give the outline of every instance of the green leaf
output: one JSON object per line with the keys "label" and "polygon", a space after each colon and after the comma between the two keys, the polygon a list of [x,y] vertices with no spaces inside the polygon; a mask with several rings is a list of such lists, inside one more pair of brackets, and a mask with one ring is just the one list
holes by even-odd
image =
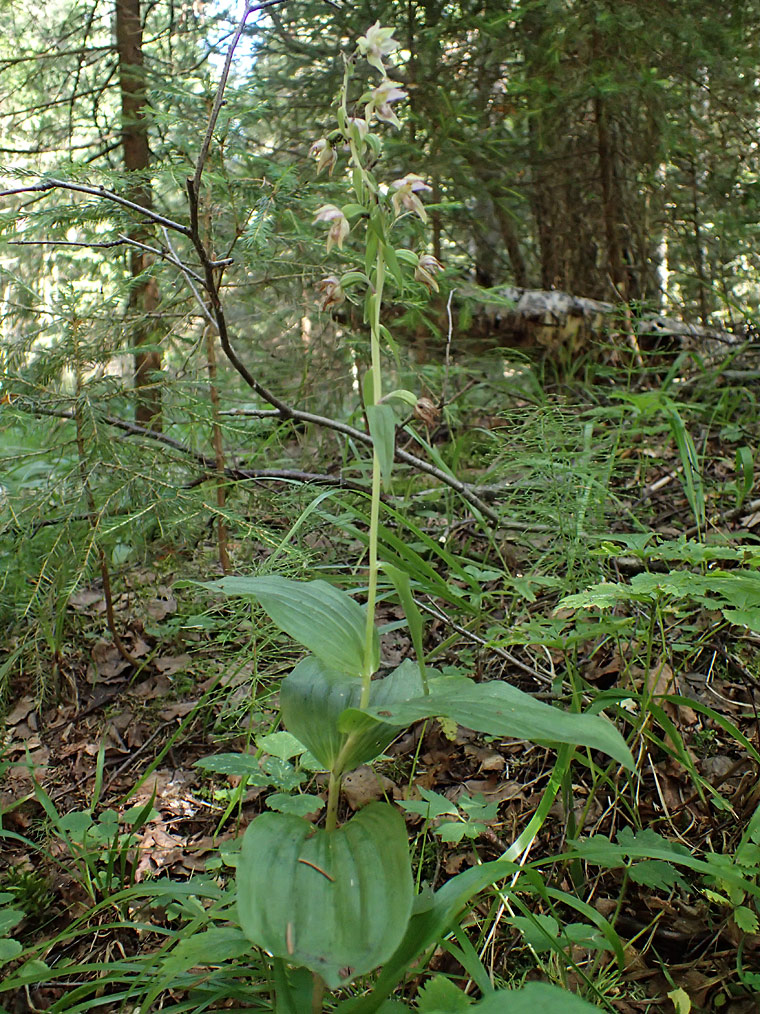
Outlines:
{"label": "green leaf", "polygon": [[400,292],[403,290],[404,282],[398,259],[394,248],[389,244],[383,244],[383,253],[389,271]]}
{"label": "green leaf", "polygon": [[[231,596],[244,596],[256,599],[278,627],[332,668],[353,676],[360,675],[365,671],[365,657],[366,611],[351,596],[322,580],[304,582],[291,580],[278,576],[228,577],[203,585]],[[373,673],[379,665],[379,647],[376,632],[371,657],[368,663]]]}
{"label": "green leaf", "polygon": [[622,865],[626,857],[633,859],[660,860],[682,866],[712,878],[718,877],[724,883],[739,891],[744,891],[760,899],[760,887],[752,880],[745,878],[737,867],[733,865],[731,857],[720,854],[708,854],[704,860],[696,859],[687,847],[674,842],[670,842],[650,829],[634,832],[629,829],[622,829],[617,836],[617,843],[613,844],[606,836],[597,835],[570,843],[572,853],[588,862],[609,868]]}
{"label": "green leaf", "polygon": [[343,205],[341,209],[346,218],[349,218],[365,214],[365,209],[363,205],[355,203],[348,203]]}
{"label": "green leaf", "polygon": [[70,835],[76,841],[81,842],[86,834],[92,827],[94,822],[91,814],[87,811],[73,811],[58,818],[58,827]]}
{"label": "green leaf", "polygon": [[276,997],[275,1014],[300,1014],[311,1009],[314,981],[311,973],[306,968],[289,968],[282,960],[274,958],[273,963],[273,976]]}
{"label": "green leaf", "polygon": [[[51,968],[46,962],[40,959],[30,959],[14,972],[12,977],[1,982],[2,989],[7,991],[17,989],[21,986],[35,983],[48,981],[53,975]],[[16,941],[9,941],[10,944]]]}
{"label": "green leaf", "polygon": [[734,909],[733,916],[735,922],[738,928],[743,932],[749,934],[757,934],[758,930],[758,918],[755,912],[747,906],[740,906]]}
{"label": "green leaf", "polygon": [[675,405],[669,403],[666,408],[666,414],[670,421],[671,427],[681,459],[684,491],[695,518],[699,531],[704,530],[706,504],[698,457],[693,440],[684,423]]}
{"label": "green leaf", "polygon": [[[439,825],[435,830],[435,832],[442,842],[449,843],[458,844],[469,830],[464,823],[458,822],[446,822]],[[473,837],[473,835],[468,835],[468,837]]]}
{"label": "green leaf", "polygon": [[671,864],[660,860],[646,860],[632,865],[629,870],[630,879],[634,882],[648,887],[665,890],[678,886],[688,892],[688,885],[682,876],[675,870]]}
{"label": "green leaf", "polygon": [[404,935],[412,908],[413,888],[405,824],[398,811],[386,804],[373,802],[336,831],[316,829],[298,817],[279,813],[263,813],[250,824],[245,834],[238,872],[238,909],[244,933],[252,942],[291,964],[300,965],[320,974],[332,990],[377,967],[391,956]]}
{"label": "green leaf", "polygon": [[598,1008],[569,992],[545,983],[531,982],[521,989],[515,991],[505,990],[496,992],[475,1005],[472,1010],[478,1014],[554,1014],[598,1014]]}
{"label": "green leaf", "polygon": [[675,1014],[690,1014],[692,1005],[691,1000],[686,991],[679,987],[668,992],[667,995],[673,1004]]}
{"label": "green leaf", "polygon": [[444,796],[421,786],[419,790],[422,800],[407,800],[399,803],[407,812],[419,814],[429,820],[444,816],[458,816],[457,807]]}
{"label": "green leaf", "polygon": [[563,945],[570,944],[590,950],[612,950],[611,945],[602,932],[596,927],[587,923],[576,922],[564,925],[562,929],[562,937]]}
{"label": "green leaf", "polygon": [[[633,758],[622,736],[612,724],[600,716],[565,712],[537,700],[507,683],[496,681],[477,684],[466,678],[456,677],[430,679],[430,695],[398,703],[389,702],[380,709],[372,704],[367,712],[378,720],[404,727],[424,718],[441,716],[453,719],[460,725],[486,734],[539,742],[576,744],[602,751],[627,768],[634,770]],[[343,728],[349,716],[348,712],[342,722]]]}
{"label": "green leaf", "polygon": [[371,220],[367,232],[365,254],[365,269],[367,276],[372,277],[379,244],[379,236],[377,230],[372,227],[372,222]]}
{"label": "green leaf", "polygon": [[19,923],[24,919],[25,913],[22,909],[18,909],[9,907],[5,907],[0,910],[0,936],[4,936]]}
{"label": "green leaf", "polygon": [[419,256],[413,251],[403,247],[401,248],[396,248],[395,253],[399,261],[401,261],[415,269],[419,264]]}
{"label": "green leaf", "polygon": [[380,565],[382,570],[391,579],[403,609],[417,660],[424,689],[428,690],[424,659],[424,646],[423,637],[424,625],[421,613],[414,599],[411,589],[411,583],[409,574],[389,562],[384,562]]}
{"label": "green leaf", "polygon": [[403,402],[413,408],[417,405],[417,396],[412,392],[406,389],[396,389],[383,396],[383,401],[389,401],[395,399]]}
{"label": "green leaf", "polygon": [[363,272],[357,271],[349,271],[342,275],[340,279],[340,285],[344,290],[355,284],[360,283],[360,282],[365,285],[369,285],[369,280]]}
{"label": "green leaf", "polygon": [[538,914],[530,918],[522,916],[515,916],[506,920],[520,931],[526,944],[538,953],[552,950],[556,945],[559,939],[559,923],[551,916],[543,914]]}
{"label": "green leaf", "polygon": [[268,734],[257,739],[257,745],[263,752],[287,761],[304,753],[304,745],[288,732],[276,732]]}
{"label": "green leaf", "polygon": [[0,965],[13,960],[23,951],[23,947],[20,942],[11,938],[6,939],[0,939]]}
{"label": "green leaf", "polygon": [[394,411],[389,404],[366,405],[366,411],[370,434],[372,438],[374,451],[377,455],[381,470],[383,485],[385,489],[389,488],[393,465],[395,450],[395,435],[396,421]]}
{"label": "green leaf", "polygon": [[324,807],[324,802],[320,797],[312,795],[291,795],[283,793],[271,793],[266,800],[266,804],[271,810],[291,814],[302,818],[319,811]]}
{"label": "green leaf", "polygon": [[464,1014],[471,1008],[471,1001],[453,982],[444,976],[438,974],[419,989],[417,1003],[420,1014],[428,1014],[432,1012],[439,1014]]}
{"label": "green leaf", "polygon": [[737,449],[735,459],[737,476],[736,487],[737,485],[736,510],[740,509],[747,495],[753,487],[754,483],[754,465],[752,452],[750,448],[746,446],[742,446]]}
{"label": "green leaf", "polygon": [[436,943],[459,918],[463,910],[482,889],[513,874],[517,868],[513,863],[498,861],[473,867],[452,878],[437,892],[426,891],[415,899],[415,908],[403,938],[395,952],[385,963],[372,991],[369,995],[352,998],[339,1005],[335,1014],[375,1014],[381,1006],[383,1000],[404,976],[418,955]]}
{"label": "green leaf", "polygon": [[[237,753],[223,753],[202,758],[194,762],[194,766],[213,773],[260,778],[263,773],[259,760],[253,755]],[[256,784],[268,784],[268,779],[262,782]]]}
{"label": "green leaf", "polygon": [[250,942],[238,928],[231,926],[217,926],[181,938],[162,963],[160,976],[143,1000],[143,1008],[147,1010],[151,1009],[155,1000],[178,975],[197,966],[222,965],[250,951]]}
{"label": "green leaf", "polygon": [[231,926],[218,926],[181,938],[169,955],[174,970],[191,968],[197,965],[203,966],[221,964],[244,954],[250,950],[250,942],[240,930]]}
{"label": "green leaf", "polygon": [[[358,678],[347,677],[325,666],[316,658],[308,657],[300,662],[281,683],[280,702],[283,722],[290,732],[300,740],[325,768],[338,774],[372,760],[382,752],[401,730],[358,710],[363,682]],[[415,666],[407,661],[384,679],[371,681],[370,703],[384,709],[394,701],[407,699],[419,693],[421,688],[419,676]],[[356,719],[352,726],[342,728],[341,717],[347,709],[355,709]]]}

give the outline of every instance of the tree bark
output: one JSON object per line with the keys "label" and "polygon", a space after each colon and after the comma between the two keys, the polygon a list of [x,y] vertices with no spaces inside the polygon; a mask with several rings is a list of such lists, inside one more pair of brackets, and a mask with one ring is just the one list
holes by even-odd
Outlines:
{"label": "tree bark", "polygon": [[[116,40],[121,98],[121,131],[125,169],[135,176],[128,193],[128,198],[148,210],[152,210],[152,190],[148,174],[150,159],[146,114],[147,104],[144,70],[140,0],[116,0]],[[134,349],[134,384],[136,391],[135,419],[138,423],[156,431],[161,429],[161,394],[155,375],[161,370],[161,352],[152,347],[141,351],[141,346],[156,346],[161,338],[157,317],[159,294],[157,281],[149,274],[153,259],[146,251],[133,248],[130,252],[130,272],[132,277],[128,305],[128,315],[131,321],[131,342]],[[146,222],[139,222],[130,230],[129,237],[143,243],[150,243],[152,230]]]}

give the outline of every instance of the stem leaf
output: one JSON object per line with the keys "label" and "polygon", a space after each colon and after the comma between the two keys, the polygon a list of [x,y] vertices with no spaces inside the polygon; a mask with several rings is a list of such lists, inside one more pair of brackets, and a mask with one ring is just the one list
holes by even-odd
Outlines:
{"label": "stem leaf", "polygon": [[395,449],[395,433],[396,423],[395,414],[391,406],[387,404],[378,404],[374,405],[367,405],[366,410],[370,433],[380,466],[383,486],[387,490],[390,485]]}
{"label": "stem leaf", "polygon": [[[274,575],[255,577],[226,577],[218,581],[205,583],[204,587],[229,595],[255,598],[277,626],[319,658],[326,665],[342,673],[354,676],[363,673],[364,663],[366,623],[366,610],[346,593],[321,580],[301,582]],[[379,644],[375,633],[372,660],[374,672],[379,664]]]}

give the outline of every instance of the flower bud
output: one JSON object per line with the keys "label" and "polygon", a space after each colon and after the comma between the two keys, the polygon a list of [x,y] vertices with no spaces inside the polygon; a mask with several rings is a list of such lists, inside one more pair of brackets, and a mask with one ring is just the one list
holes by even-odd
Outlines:
{"label": "flower bud", "polygon": [[313,143],[309,152],[310,157],[316,158],[317,164],[317,173],[320,174],[327,167],[331,176],[337,160],[337,153],[333,147],[327,139],[322,138]]}
{"label": "flower bud", "polygon": [[433,255],[425,254],[420,256],[418,265],[415,271],[415,279],[425,285],[432,291],[439,292],[439,287],[434,277],[435,274],[444,270],[442,265]]}

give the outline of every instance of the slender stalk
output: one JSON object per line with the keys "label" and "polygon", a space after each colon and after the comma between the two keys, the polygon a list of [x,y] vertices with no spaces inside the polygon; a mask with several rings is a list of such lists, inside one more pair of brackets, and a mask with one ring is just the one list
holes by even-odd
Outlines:
{"label": "slender stalk", "polygon": [[331,771],[329,776],[328,789],[328,795],[325,824],[325,830],[330,831],[335,830],[337,823],[337,815],[341,784],[341,775]]}
{"label": "slender stalk", "polygon": [[[372,670],[372,650],[375,633],[375,609],[379,568],[378,563],[378,545],[379,511],[381,488],[381,473],[379,457],[376,449],[373,453],[371,502],[370,509],[369,553],[368,569],[367,618],[365,646],[365,664],[360,708],[366,708],[369,704]],[[385,264],[381,244],[377,252],[375,272],[375,287],[371,325],[371,371],[373,404],[378,404],[382,397],[382,373],[380,351],[380,317],[385,275]]]}
{"label": "slender stalk", "polygon": [[321,1014],[323,1007],[323,1000],[325,989],[325,984],[319,973],[313,972],[313,986],[311,1010],[312,1014]]}

